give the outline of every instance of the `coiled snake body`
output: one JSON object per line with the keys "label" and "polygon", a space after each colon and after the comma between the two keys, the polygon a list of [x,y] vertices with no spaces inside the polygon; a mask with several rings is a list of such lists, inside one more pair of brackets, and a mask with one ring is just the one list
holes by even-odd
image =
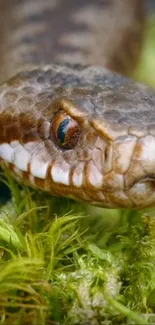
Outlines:
{"label": "coiled snake body", "polygon": [[[155,205],[155,93],[148,87],[141,84],[136,84],[129,79],[109,71],[113,70],[123,74],[128,74],[135,65],[141,49],[144,22],[142,0],[80,1],[63,0],[29,1],[22,1],[12,0],[1,4],[2,18],[1,35],[2,43],[0,63],[1,80],[0,93],[0,158],[2,167],[8,167],[15,177],[26,184],[39,188],[59,196],[66,196],[100,206],[111,208],[119,207],[140,208]],[[62,64],[54,64],[55,60]],[[81,65],[81,63],[88,64],[94,65]]]}

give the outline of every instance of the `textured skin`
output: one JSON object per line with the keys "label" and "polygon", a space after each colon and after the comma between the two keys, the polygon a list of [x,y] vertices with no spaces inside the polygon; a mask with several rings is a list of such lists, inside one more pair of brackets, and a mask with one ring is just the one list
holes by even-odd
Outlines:
{"label": "textured skin", "polygon": [[[23,72],[3,83],[0,88],[0,154],[2,166],[9,167],[15,177],[25,183],[47,191],[56,195],[68,196],[75,199],[110,208],[118,207],[139,208],[154,205],[155,201],[154,181],[155,153],[155,118],[154,114],[155,98],[155,93],[146,86],[134,83],[129,79],[120,76],[100,67],[94,67],[75,65],[53,64],[30,71]],[[82,12],[86,21],[92,21],[92,8],[94,1],[77,2],[65,1],[65,11],[58,26],[58,14],[62,9],[63,0],[58,2],[45,0],[45,8],[39,0],[37,7],[33,1],[25,4],[24,12],[24,1],[11,1],[8,12],[3,4],[4,13],[10,16],[10,24],[13,28],[8,37],[10,50],[4,43],[5,55],[1,52],[1,70],[3,67],[2,79],[25,67],[40,63],[48,63],[52,59],[62,61],[79,61],[91,63],[102,63],[113,70],[127,74],[133,66],[141,48],[143,17],[142,1],[117,0],[95,3],[96,13],[95,23],[91,27],[83,22]],[[53,118],[60,109],[67,112],[80,126],[80,134],[77,145],[72,150],[62,150],[56,143],[52,132]],[[51,36],[51,43],[48,30],[53,31],[51,23],[53,23],[55,37]],[[126,8],[128,14],[120,21],[123,12]],[[98,52],[101,39],[103,38],[103,47]],[[81,49],[74,47],[80,39]],[[101,32],[101,24],[105,24],[103,36]],[[9,60],[9,55],[16,56],[14,60]],[[18,26],[28,26],[19,31]],[[83,34],[78,35],[78,30],[83,30]],[[12,12],[16,13],[16,24]],[[133,53],[131,44],[135,44]],[[102,8],[103,16],[99,14]],[[79,25],[76,20],[79,16]],[[33,36],[37,35],[36,42]],[[108,38],[106,27],[109,31]],[[63,45],[68,41],[68,46]]]}

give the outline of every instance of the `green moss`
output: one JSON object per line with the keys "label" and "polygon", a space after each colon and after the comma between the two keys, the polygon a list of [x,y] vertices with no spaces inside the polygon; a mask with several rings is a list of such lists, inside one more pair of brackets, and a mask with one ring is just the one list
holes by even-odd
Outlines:
{"label": "green moss", "polygon": [[98,209],[91,209],[91,216],[88,208],[68,200],[56,198],[51,197],[17,184],[7,173],[6,178],[13,195],[11,200],[1,208],[0,213],[0,324],[50,324],[57,321],[61,324],[110,324],[149,324],[149,313],[152,318],[155,310],[154,298],[155,286],[155,244],[154,240],[155,226],[154,219],[139,212]]}

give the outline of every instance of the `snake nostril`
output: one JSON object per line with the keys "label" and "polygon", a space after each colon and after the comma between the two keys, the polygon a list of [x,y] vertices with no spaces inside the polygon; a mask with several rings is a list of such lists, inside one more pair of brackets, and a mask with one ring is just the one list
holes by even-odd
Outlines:
{"label": "snake nostril", "polygon": [[104,162],[104,171],[105,173],[110,171],[112,168],[112,160],[113,152],[112,145],[110,144],[106,144],[104,150],[103,156]]}
{"label": "snake nostril", "polygon": [[108,148],[106,146],[104,154],[105,160],[105,162],[108,158]]}

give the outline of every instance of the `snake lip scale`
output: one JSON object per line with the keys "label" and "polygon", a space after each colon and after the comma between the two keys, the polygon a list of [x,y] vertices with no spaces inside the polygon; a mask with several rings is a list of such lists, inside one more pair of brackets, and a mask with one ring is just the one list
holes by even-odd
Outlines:
{"label": "snake lip scale", "polygon": [[[154,111],[155,97],[154,91],[145,85],[133,83],[130,79],[117,76],[102,67],[52,65],[20,73],[0,86],[0,154],[2,166],[7,166],[15,177],[26,184],[42,189],[54,195],[65,196],[96,205],[112,208],[118,207],[139,208],[153,205],[155,201],[155,119]],[[63,140],[61,146],[59,140]]]}

